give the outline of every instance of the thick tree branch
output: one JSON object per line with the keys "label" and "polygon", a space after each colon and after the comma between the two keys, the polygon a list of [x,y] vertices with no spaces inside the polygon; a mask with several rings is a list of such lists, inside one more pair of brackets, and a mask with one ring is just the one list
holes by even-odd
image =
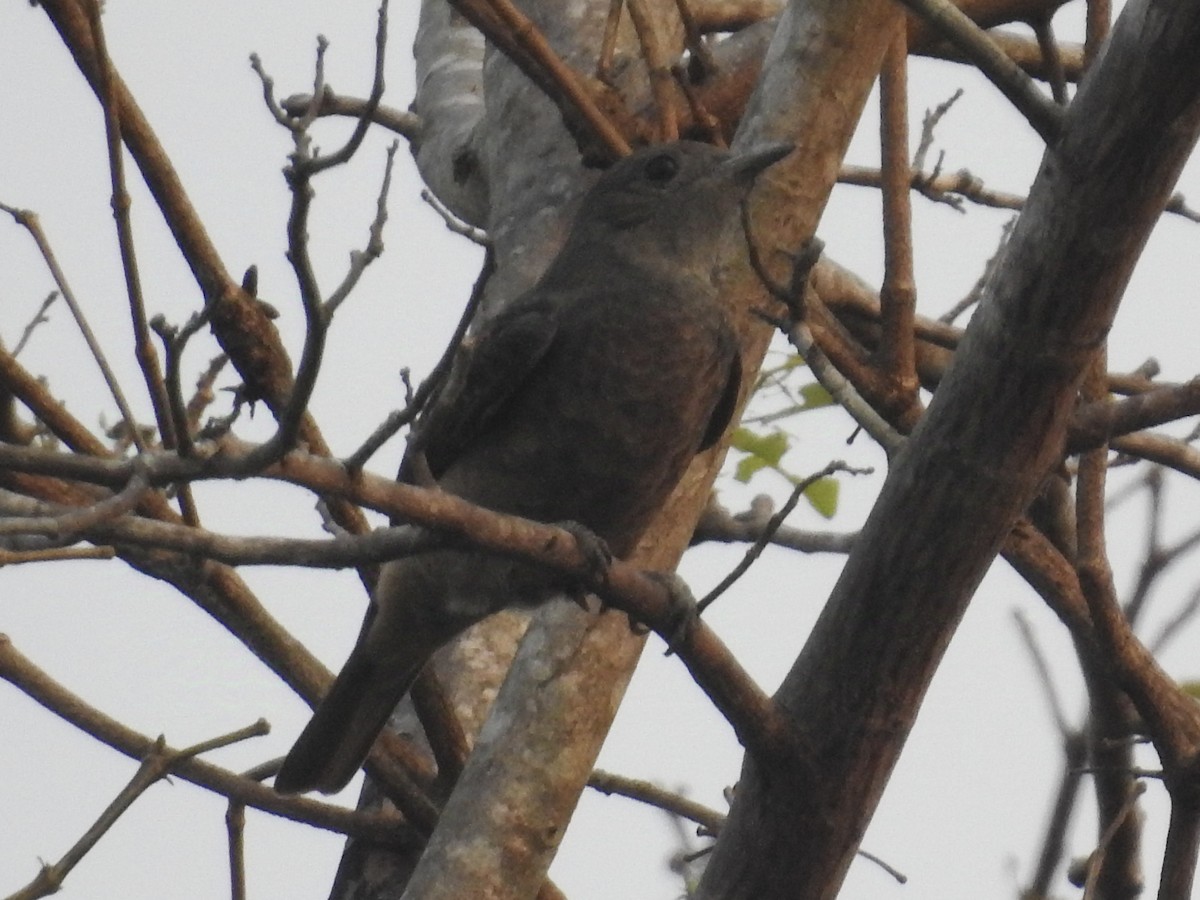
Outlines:
{"label": "thick tree branch", "polygon": [[[1134,263],[1200,131],[1200,79],[1191,50],[1200,39],[1200,10],[1146,0],[1128,4],[1105,54],[1069,109],[1061,137],[1051,146],[1005,257],[928,411],[897,460],[828,604],[777,697],[814,750],[812,770],[766,772],[748,757],[730,817],[706,873],[702,897],[833,896],[894,763],[928,684],[969,598],[1001,543],[1059,458],[1082,370],[1107,331]],[[944,528],[952,521],[971,521],[968,531]]]}

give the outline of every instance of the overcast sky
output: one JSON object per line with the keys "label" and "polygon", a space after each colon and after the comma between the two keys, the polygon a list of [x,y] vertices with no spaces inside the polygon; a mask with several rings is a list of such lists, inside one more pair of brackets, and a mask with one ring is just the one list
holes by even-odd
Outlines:
{"label": "overcast sky", "polygon": [[[864,845],[911,878],[901,887],[868,862],[855,862],[843,898],[1012,897],[1029,874],[1061,763],[1044,700],[1011,621],[1022,609],[1051,655],[1069,713],[1079,714],[1083,702],[1064,630],[1001,562],[983,584],[950,651]],[[339,93],[363,94],[369,85],[375,11],[371,3],[290,2],[177,4],[111,0],[104,17],[110,54],[163,142],[231,272],[258,265],[261,295],[279,309],[281,331],[297,351],[303,322],[284,252],[286,134],[269,119],[247,57],[257,51],[284,96],[309,87],[316,34],[329,37],[328,80]],[[53,676],[110,715],[179,747],[267,718],[273,734],[211,757],[239,769],[285,752],[308,715],[305,706],[220,629],[171,590],[110,562],[8,567],[0,573],[0,631]],[[0,202],[36,210],[71,283],[142,414],[111,216],[102,120],[97,106],[41,10],[7,0],[0,15]],[[337,453],[352,451],[384,415],[402,403],[401,366],[422,377],[440,353],[478,270],[479,250],[447,231],[421,201],[415,167],[400,149],[385,251],[335,322],[312,409]],[[10,686],[0,683],[0,895],[17,889],[77,839],[136,769],[134,763],[51,717]],[[67,897],[211,899],[228,891],[223,801],[179,781],[153,787],[66,881]],[[599,764],[607,769],[677,787],[719,810],[741,764],[739,745],[679,664],[653,638]],[[772,551],[711,612],[711,622],[764,687],[772,691],[794,658],[840,567],[841,559]],[[586,795],[551,875],[573,900],[675,896],[679,885],[664,867],[676,835],[661,815],[620,799]],[[1167,380],[1194,376],[1199,226],[1168,217],[1152,240],[1120,314],[1110,353],[1112,368],[1125,371],[1155,355]],[[967,92],[937,132],[947,171],[968,168],[993,188],[1024,193],[1041,156],[1036,136],[984,81],[962,68],[917,60],[911,73],[913,139],[923,112],[961,87]],[[914,197],[920,310],[937,316],[970,290],[1010,213],[976,208],[960,213]],[[266,605],[331,667],[339,666],[357,631],[364,597],[352,573],[244,571]],[[251,898],[323,896],[341,850],[341,838],[250,812],[246,831]],[[353,165],[318,183],[311,243],[324,290],[339,282],[350,250],[363,246],[390,137],[373,133]],[[58,304],[20,357],[87,425],[111,424],[117,416],[67,312]],[[318,536],[321,526],[308,497],[279,486],[208,486],[199,493],[204,522],[213,530]],[[138,252],[149,309],[178,324],[199,307],[199,294],[130,164]],[[840,187],[819,230],[829,254],[875,284],[882,269],[878,197],[869,189]],[[11,347],[52,285],[26,233],[0,217],[0,337]],[[833,457],[879,468],[883,457],[864,438],[845,446],[853,426],[838,410],[798,419],[792,471],[813,471]],[[394,5],[384,103],[404,109],[411,99],[415,4]],[[1128,587],[1141,545],[1144,503],[1138,499],[1113,516],[1111,534],[1119,586]],[[849,531],[863,521],[879,477],[845,483],[841,512],[831,523],[800,507],[793,525]],[[742,548],[694,549],[683,573],[701,594],[741,556]],[[1174,479],[1166,537],[1194,529],[1197,490]],[[1150,621],[1168,616],[1198,581],[1194,564],[1168,577]],[[767,475],[746,489],[723,481],[723,498],[737,509],[759,490],[785,497],[785,485]],[[1194,630],[1165,656],[1173,675],[1197,678]],[[871,106],[849,160],[872,165],[878,158]],[[1149,848],[1162,842],[1161,788],[1149,783]],[[1076,4],[1056,21],[1063,40],[1079,36]],[[1191,165],[1180,188],[1200,205],[1200,172]],[[1071,845],[1074,853],[1089,851],[1092,823],[1084,818]],[[212,341],[197,341],[188,360],[197,370],[215,350]],[[398,444],[376,459],[374,471],[393,472]],[[263,411],[239,433],[262,437],[269,419]],[[337,122],[319,132],[331,147],[347,129]]]}

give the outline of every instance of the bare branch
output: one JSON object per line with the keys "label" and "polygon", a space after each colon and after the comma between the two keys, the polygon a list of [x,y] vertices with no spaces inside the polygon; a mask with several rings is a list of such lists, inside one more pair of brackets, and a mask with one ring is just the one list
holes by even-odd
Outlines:
{"label": "bare branch", "polygon": [[723,815],[674,792],[668,791],[645,780],[629,778],[597,769],[588,780],[588,787],[605,794],[623,796],[663,810],[695,822],[710,834],[718,834],[724,819]]}
{"label": "bare branch", "polygon": [[494,254],[489,249],[485,256],[483,265],[454,333],[438,362],[403,409],[389,415],[387,419],[344,463],[351,472],[361,469],[380,447],[403,427],[412,422],[441,387],[448,374],[456,354],[482,302],[485,288],[495,268]]}
{"label": "bare branch", "polygon": [[488,247],[490,243],[486,232],[482,229],[471,225],[461,220],[443,203],[436,196],[433,192],[427,189],[422,189],[420,196],[444,221],[448,230],[465,237],[479,246]]}
{"label": "bare branch", "polygon": [[830,463],[821,470],[798,481],[795,485],[788,499],[777,513],[771,516],[761,534],[746,552],[741,560],[697,605],[698,612],[702,613],[718,598],[743,576],[760,556],[786,518],[794,509],[806,490],[818,481],[840,472],[851,474],[869,474],[874,471],[870,469],[853,468],[840,460]]}
{"label": "bare branch", "polygon": [[[371,815],[356,813],[334,805],[298,797],[283,796],[257,781],[197,759],[176,757],[170,770],[177,776],[226,797],[283,817],[330,830],[385,842],[403,844],[413,840],[414,834],[395,814]],[[125,755],[140,760],[152,753],[158,742],[138,733],[87,704],[83,699],[65,689],[18,651],[7,636],[0,634],[0,677],[28,695],[35,701],[81,730]],[[164,746],[165,754],[178,753]]]}
{"label": "bare branch", "polygon": [[773,545],[808,553],[847,553],[857,535],[850,533],[815,532],[781,526],[771,533],[769,529],[774,512],[773,505],[769,497],[757,498],[745,512],[732,514],[717,502],[713,496],[698,523],[692,537],[692,545],[709,541],[720,542],[753,542],[766,534]]}
{"label": "bare branch", "polygon": [[350,267],[342,283],[337,287],[324,304],[322,312],[327,321],[331,317],[357,284],[366,268],[382,254],[384,248],[383,239],[383,229],[387,219],[387,199],[391,183],[394,158],[399,145],[397,141],[388,147],[384,174],[376,204],[376,215],[369,229],[369,237],[366,247],[360,251],[352,251]]}
{"label": "bare branch", "polygon": [[104,352],[89,323],[74,293],[70,287],[36,215],[33,211],[18,209],[0,202],[0,210],[11,215],[15,222],[27,230],[35,242],[97,365],[121,414],[123,422],[140,450],[146,449],[136,420]]}
{"label": "bare branch", "polygon": [[913,261],[912,215],[909,190],[912,177],[908,162],[908,131],[907,44],[905,28],[898,27],[885,57],[881,77],[880,125],[883,190],[884,279],[880,292],[882,337],[878,353],[881,367],[890,389],[883,401],[888,409],[905,410],[918,404],[919,383],[916,372],[914,334],[916,291]]}
{"label": "bare branch", "polygon": [[[175,424],[171,417],[165,383],[150,333],[137,261],[130,217],[131,200],[125,185],[124,161],[118,104],[113,87],[114,70],[107,51],[102,22],[99,0],[87,4],[99,75],[99,96],[104,115],[112,190],[112,205],[134,333],[135,351],[152,404],[162,442],[168,449],[176,446]],[[185,491],[179,496],[191,519],[196,519],[195,508],[189,493]],[[145,450],[136,433],[133,438],[139,450]]]}
{"label": "bare branch", "polygon": [[1053,143],[1061,129],[1063,112],[1045,98],[1026,74],[968,17],[947,0],[901,0],[904,4],[918,14],[968,56],[1029,121],[1032,126],[1047,143]]}
{"label": "bare branch", "polygon": [[167,747],[163,737],[159,737],[151,750],[143,759],[135,775],[89,829],[64,855],[56,864],[44,864],[32,883],[11,896],[10,900],[31,900],[58,892],[65,878],[136,800],[143,793],[154,783],[169,774],[181,763],[209,751],[256,736],[265,735],[269,730],[267,723],[260,719],[257,723],[226,735],[180,750],[172,750]]}
{"label": "bare branch", "polygon": [[231,887],[230,894],[231,900],[246,900],[245,853],[244,838],[245,816],[245,806],[237,801],[230,801],[225,817],[229,852]]}
{"label": "bare branch", "polygon": [[630,153],[629,143],[593,98],[582,77],[563,61],[549,44],[533,22],[508,0],[452,0],[453,7],[470,21],[556,102],[565,114],[577,114],[607,151],[616,158]]}
{"label": "bare branch", "polygon": [[[318,100],[314,105],[312,94],[298,94],[290,96],[276,103],[272,94],[268,94],[268,106],[278,110],[280,117],[296,119],[312,111],[319,117],[338,116],[361,120],[365,118],[378,125],[410,141],[417,140],[421,136],[422,124],[420,117],[414,113],[385,106],[381,104],[372,109],[369,100],[338,95],[326,84]],[[265,79],[264,88],[269,90],[270,79]]]}
{"label": "bare branch", "polygon": [[671,60],[660,36],[645,0],[624,0],[638,36],[649,77],[657,113],[658,126],[656,138],[661,141],[675,140],[679,137],[678,119],[675,109],[674,86],[671,70]]}
{"label": "bare branch", "polygon": [[21,335],[11,353],[14,357],[19,356],[38,326],[49,321],[47,312],[56,299],[61,295],[56,290],[50,292],[44,300],[37,311],[23,330]]}

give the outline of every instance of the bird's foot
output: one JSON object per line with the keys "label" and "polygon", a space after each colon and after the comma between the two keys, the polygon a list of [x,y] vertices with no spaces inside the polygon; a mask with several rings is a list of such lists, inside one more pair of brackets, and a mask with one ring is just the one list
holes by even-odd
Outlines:
{"label": "bird's foot", "polygon": [[[666,655],[670,656],[677,652],[689,638],[699,618],[696,598],[688,585],[676,572],[644,571],[644,575],[661,584],[667,592],[670,609],[665,627],[659,631],[667,645]],[[640,623],[635,623],[631,618],[631,628],[637,633],[645,633],[646,627]]]}
{"label": "bird's foot", "polygon": [[805,287],[813,270],[823,254],[825,246],[820,238],[813,236],[801,247],[793,259],[792,286],[793,292]]}
{"label": "bird's foot", "polygon": [[604,584],[607,579],[609,569],[613,560],[613,555],[606,542],[599,536],[585,526],[575,521],[554,522],[555,526],[571,534],[575,539],[577,548],[583,557],[587,572],[583,583],[577,583],[567,592],[569,597],[583,609],[588,611],[587,596],[590,589]]}
{"label": "bird's foot", "polygon": [[823,254],[825,244],[814,235],[802,246],[792,259],[793,266],[790,283],[784,301],[793,317],[799,321],[805,319],[805,297],[813,270]]}

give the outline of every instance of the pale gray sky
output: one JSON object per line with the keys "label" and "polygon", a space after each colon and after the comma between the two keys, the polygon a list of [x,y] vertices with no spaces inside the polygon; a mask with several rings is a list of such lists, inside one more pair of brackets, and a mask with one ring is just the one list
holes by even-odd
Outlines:
{"label": "pale gray sky", "polygon": [[[910,876],[902,888],[869,863],[855,862],[843,898],[1011,897],[1029,873],[1060,765],[1055,734],[1010,617],[1024,609],[1051,655],[1072,713],[1083,704],[1065,632],[1002,562],[989,575],[948,654],[864,846]],[[267,116],[247,56],[258,51],[283,96],[307,89],[316,34],[329,37],[328,80],[339,92],[362,94],[369,83],[375,8],[371,2],[162,3],[110,0],[104,17],[110,53],[169,152],[230,270],[259,265],[261,295],[280,309],[283,334],[298,349],[303,326],[284,249],[286,135]],[[212,757],[237,769],[283,753],[307,717],[305,706],[218,627],[172,591],[109,562],[12,567],[0,572],[0,632],[67,686],[136,729],[183,746],[267,717],[273,734]],[[0,13],[0,202],[35,209],[125,384],[137,385],[111,215],[103,131],[98,107],[40,9],[8,0]],[[478,251],[454,235],[419,201],[416,169],[400,149],[384,253],[335,322],[313,409],[337,452],[349,452],[403,396],[396,372],[404,365],[422,376],[440,352],[478,269]],[[13,891],[34,875],[39,858],[58,859],[130,777],[137,765],[46,714],[18,691],[0,683],[0,893]],[[223,801],[178,781],[153,787],[66,881],[67,897],[211,899],[228,891]],[[653,638],[599,764],[613,771],[687,788],[692,797],[723,809],[722,789],[736,781],[741,755],[735,739],[680,666]],[[664,868],[674,837],[661,815],[623,800],[586,795],[551,875],[573,900],[676,895],[677,884]],[[842,562],[772,551],[711,612],[711,622],[765,687],[772,690],[793,659]],[[1154,354],[1171,380],[1196,374],[1198,225],[1167,218],[1152,241],[1119,317],[1111,354],[1113,368],[1128,369]],[[911,76],[914,139],[922,111],[963,86],[967,93],[937,131],[948,171],[968,167],[991,187],[1023,193],[1041,153],[1033,132],[984,81],[962,68],[915,61]],[[914,197],[920,308],[936,316],[973,284],[1008,214],[970,207],[965,215]],[[334,669],[357,632],[364,597],[352,575],[252,569],[244,574],[264,602]],[[251,898],[323,896],[341,850],[341,838],[250,812],[246,834]],[[373,133],[352,167],[318,184],[311,243],[325,289],[339,281],[349,251],[364,244],[388,138]],[[116,417],[65,309],[58,305],[21,358],[89,425]],[[319,535],[319,521],[306,497],[278,486],[206,487],[198,496],[209,528],[247,533]],[[180,324],[199,305],[198,293],[130,164],[141,269],[150,310]],[[865,188],[839,187],[820,231],[830,255],[875,282],[882,267],[877,194]],[[11,345],[52,285],[26,234],[4,217],[0,222],[0,336]],[[852,425],[839,411],[802,418],[792,470],[814,470],[833,457],[879,466],[882,456],[863,439],[846,448]],[[386,103],[405,108],[411,98],[414,4],[396,4],[392,15]],[[845,483],[841,513],[831,526],[802,506],[793,524],[851,530],[863,519],[879,478]],[[1141,541],[1142,511],[1136,502],[1112,520],[1119,585],[1129,586]],[[740,547],[693,550],[683,572],[700,594],[742,555]],[[1175,483],[1168,535],[1195,527],[1196,487]],[[1196,678],[1194,631],[1165,657],[1174,675]],[[1197,567],[1187,565],[1167,581],[1159,619],[1191,589]],[[1161,788],[1149,784],[1148,869],[1161,839]],[[876,160],[872,107],[851,153],[855,163]],[[727,502],[738,508],[756,491],[784,492],[768,475],[748,490],[725,483]],[[1080,12],[1072,8],[1057,21],[1063,40],[1078,34]],[[1199,204],[1200,172],[1191,165],[1180,188]],[[1091,822],[1083,822],[1071,848],[1090,850]],[[392,447],[376,461],[376,471],[389,472],[400,449]],[[188,359],[199,367],[213,348],[198,340]],[[324,131],[331,146],[347,128],[341,122]]]}

